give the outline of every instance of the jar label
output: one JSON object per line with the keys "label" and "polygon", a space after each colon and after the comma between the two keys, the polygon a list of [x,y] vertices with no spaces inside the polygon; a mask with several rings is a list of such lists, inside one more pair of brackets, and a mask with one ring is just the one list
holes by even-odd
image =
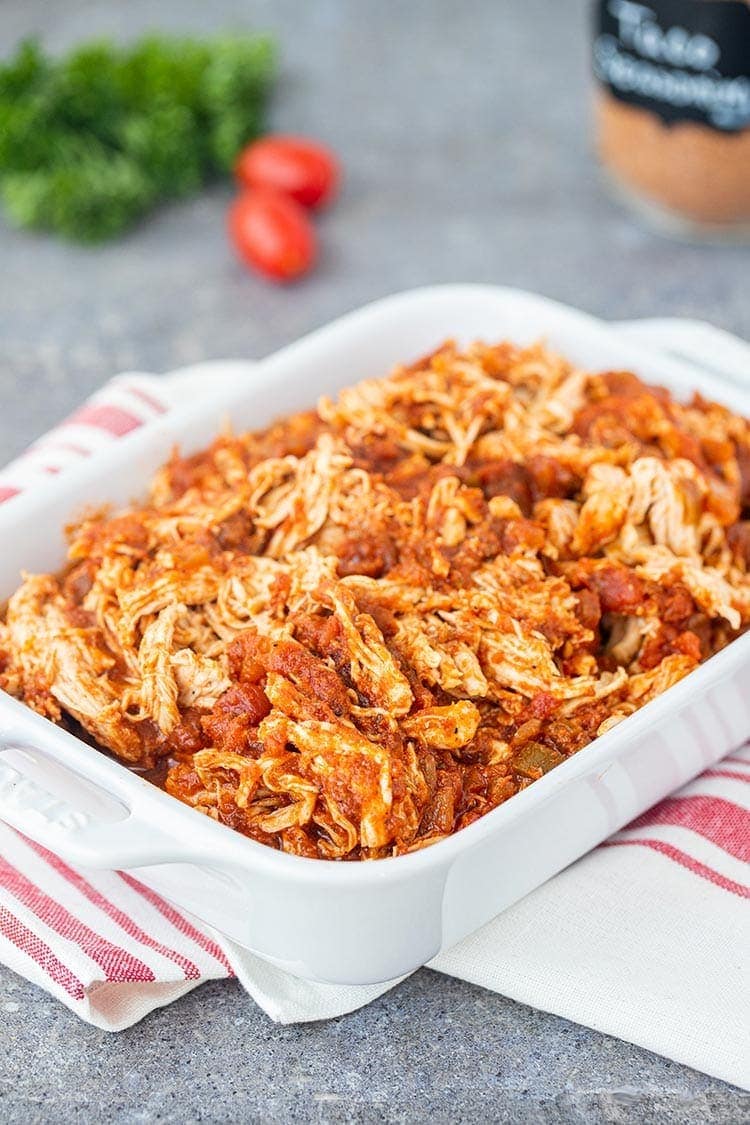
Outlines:
{"label": "jar label", "polygon": [[593,55],[594,73],[616,99],[649,109],[666,122],[697,121],[724,131],[736,131],[750,126],[750,4],[734,0],[652,0],[645,4],[630,0],[597,0]]}

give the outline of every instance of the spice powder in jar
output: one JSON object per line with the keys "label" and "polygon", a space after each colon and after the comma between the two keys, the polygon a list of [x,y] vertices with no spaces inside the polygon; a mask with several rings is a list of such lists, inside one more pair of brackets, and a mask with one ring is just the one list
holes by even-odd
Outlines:
{"label": "spice powder in jar", "polygon": [[593,63],[598,82],[596,111],[599,152],[604,165],[629,199],[662,224],[685,232],[729,237],[750,235],[750,1],[743,0],[596,0]]}

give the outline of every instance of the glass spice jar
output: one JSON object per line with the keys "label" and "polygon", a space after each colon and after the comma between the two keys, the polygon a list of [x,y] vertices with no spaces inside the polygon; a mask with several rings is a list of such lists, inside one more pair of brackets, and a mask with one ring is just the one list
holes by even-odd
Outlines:
{"label": "glass spice jar", "polygon": [[750,237],[750,2],[745,0],[596,0],[593,57],[594,72],[597,80],[596,105],[597,140],[600,157],[614,184],[629,201],[663,228],[685,234],[726,239]]}

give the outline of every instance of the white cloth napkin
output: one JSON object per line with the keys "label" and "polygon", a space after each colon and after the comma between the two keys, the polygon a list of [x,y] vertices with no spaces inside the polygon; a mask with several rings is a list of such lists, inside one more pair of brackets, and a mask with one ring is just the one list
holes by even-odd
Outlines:
{"label": "white cloth napkin", "polygon": [[[639,1045],[750,1090],[750,747],[743,747],[428,966]],[[272,1019],[287,1024],[339,1016],[368,1003],[398,982],[364,988],[321,985],[288,976],[174,908],[128,873],[78,871],[6,826],[0,825],[0,961],[57,997],[87,1022],[116,1032],[207,980],[234,975]],[[217,380],[241,378],[248,366],[233,363],[185,370],[163,379],[135,374],[119,377],[0,475],[0,500],[21,504],[26,489],[43,486],[44,477],[162,414],[190,388],[193,395]],[[622,325],[621,330],[688,358],[692,355],[735,380],[750,372],[750,347],[702,325],[663,322]]]}

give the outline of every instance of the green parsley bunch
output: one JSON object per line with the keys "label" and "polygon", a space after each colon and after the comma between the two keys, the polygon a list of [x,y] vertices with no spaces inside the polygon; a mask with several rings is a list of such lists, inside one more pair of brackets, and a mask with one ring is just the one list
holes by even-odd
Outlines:
{"label": "green parsley bunch", "polygon": [[160,201],[194,194],[207,180],[229,171],[239,150],[262,131],[267,100],[276,67],[275,45],[268,36],[237,34],[203,40],[152,35],[124,48],[104,41],[85,44],[61,59],[50,59],[35,40],[23,41],[12,58],[0,67],[0,197],[12,221],[18,225],[49,230],[75,241],[96,242],[114,237]]}

